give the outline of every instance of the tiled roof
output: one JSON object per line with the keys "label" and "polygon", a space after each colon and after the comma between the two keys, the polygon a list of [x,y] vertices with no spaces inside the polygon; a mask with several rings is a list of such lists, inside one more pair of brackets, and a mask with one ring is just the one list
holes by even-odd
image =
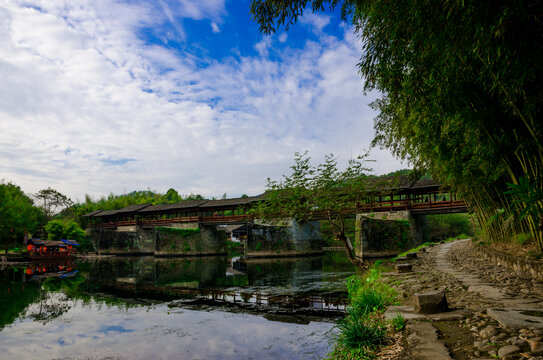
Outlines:
{"label": "tiled roof", "polygon": [[261,195],[249,197],[238,198],[228,199],[214,200],[210,200],[200,206],[200,208],[208,208],[228,206],[237,206],[250,204],[259,201],[264,200],[264,196],[262,193]]}
{"label": "tiled roof", "polygon": [[94,215],[94,217],[101,217],[114,215],[118,213],[118,210],[105,210],[107,211],[102,211]]}
{"label": "tiled roof", "polygon": [[175,210],[193,208],[197,208],[208,200],[186,200],[188,201],[183,201],[179,203],[171,204],[153,205],[145,208],[137,212],[139,213],[162,212],[162,211]]}
{"label": "tiled roof", "polygon": [[103,211],[104,210],[98,210],[94,211],[90,213],[83,215],[83,217],[89,217],[94,216],[99,213]]}
{"label": "tiled roof", "polygon": [[117,210],[117,213],[125,213],[136,212],[147,207],[151,206],[151,204],[133,204],[135,205],[130,205],[124,208]]}

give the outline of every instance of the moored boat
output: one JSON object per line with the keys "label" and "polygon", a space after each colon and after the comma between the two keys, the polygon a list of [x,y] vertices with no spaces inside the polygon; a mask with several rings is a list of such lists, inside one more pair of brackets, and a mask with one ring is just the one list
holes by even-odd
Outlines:
{"label": "moored boat", "polygon": [[77,250],[78,243],[72,240],[67,240],[63,239],[59,241],[44,240],[38,239],[29,239],[27,245],[28,257],[31,259],[53,259],[70,258],[74,256]]}

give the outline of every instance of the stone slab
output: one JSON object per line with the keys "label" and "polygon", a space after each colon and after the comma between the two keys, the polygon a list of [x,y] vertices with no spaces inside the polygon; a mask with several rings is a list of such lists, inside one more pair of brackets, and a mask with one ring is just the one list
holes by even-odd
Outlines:
{"label": "stone slab", "polygon": [[386,320],[390,320],[396,317],[398,313],[399,314],[402,315],[405,320],[411,320],[424,319],[428,318],[425,315],[421,314],[415,314],[413,310],[413,307],[407,306],[389,306],[384,314],[384,316]]}
{"label": "stone slab", "polygon": [[487,314],[498,322],[504,329],[513,329],[532,328],[543,329],[543,309],[538,310],[518,309],[488,309]]}
{"label": "stone slab", "polygon": [[450,311],[442,313],[428,315],[428,319],[429,318],[434,321],[448,321],[461,320],[467,317],[469,313],[465,310],[452,310],[454,311]]}
{"label": "stone slab", "polygon": [[387,310],[384,314],[385,320],[391,320],[399,314],[406,320],[423,320],[442,321],[461,320],[467,317],[468,311],[459,309],[437,314],[430,314],[428,315],[415,313],[413,306],[389,306]]}
{"label": "stone slab", "polygon": [[[476,284],[470,285],[468,287],[468,291],[470,292],[474,292],[478,293],[487,298],[495,300],[503,300],[505,297],[502,291],[499,289],[493,286],[482,284],[484,283],[478,283],[480,284]],[[467,281],[463,281],[464,284]]]}
{"label": "stone slab", "polygon": [[440,313],[448,311],[448,304],[446,298],[445,292],[441,291],[432,291],[434,292],[422,293],[414,294],[415,305],[414,309],[415,313],[430,314]]}
{"label": "stone slab", "polygon": [[407,264],[401,263],[403,264],[396,264],[396,273],[405,273],[412,272],[412,266],[411,264]]}
{"label": "stone slab", "polygon": [[426,322],[407,323],[407,328],[410,334],[407,339],[411,351],[412,359],[421,360],[452,360],[447,349],[443,343],[438,340],[437,331],[430,323]]}

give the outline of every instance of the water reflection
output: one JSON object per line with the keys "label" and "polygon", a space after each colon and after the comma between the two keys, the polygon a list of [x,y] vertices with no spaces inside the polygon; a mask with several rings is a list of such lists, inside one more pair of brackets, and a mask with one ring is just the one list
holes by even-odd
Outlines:
{"label": "water reflection", "polygon": [[[334,320],[305,312],[309,308],[323,310],[336,299],[344,296],[344,279],[353,273],[353,269],[340,254],[330,254],[326,257],[245,261],[220,257],[192,258],[110,258],[64,264],[30,264],[24,267],[6,269],[0,272],[0,351],[3,358],[93,358],[114,357],[136,359],[159,358],[216,359],[253,358],[319,358],[326,354]],[[29,334],[38,341],[28,342]]]}

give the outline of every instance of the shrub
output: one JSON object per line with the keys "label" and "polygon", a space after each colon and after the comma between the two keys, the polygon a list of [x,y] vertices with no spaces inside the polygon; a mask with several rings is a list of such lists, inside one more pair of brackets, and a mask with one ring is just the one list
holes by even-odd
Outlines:
{"label": "shrub", "polygon": [[352,276],[348,279],[347,286],[348,293],[351,300],[351,307],[357,309],[357,311],[368,308],[372,311],[381,311],[387,306],[393,304],[397,295],[395,290],[387,284],[382,282],[380,279],[380,271],[374,266],[368,270],[364,279],[356,276]]}
{"label": "shrub", "polygon": [[79,250],[84,251],[93,251],[94,248],[89,238],[85,232],[75,221],[71,220],[67,221],[58,219],[50,221],[45,227],[46,232],[47,231],[49,240],[56,240],[65,239],[74,240],[80,244]]}

